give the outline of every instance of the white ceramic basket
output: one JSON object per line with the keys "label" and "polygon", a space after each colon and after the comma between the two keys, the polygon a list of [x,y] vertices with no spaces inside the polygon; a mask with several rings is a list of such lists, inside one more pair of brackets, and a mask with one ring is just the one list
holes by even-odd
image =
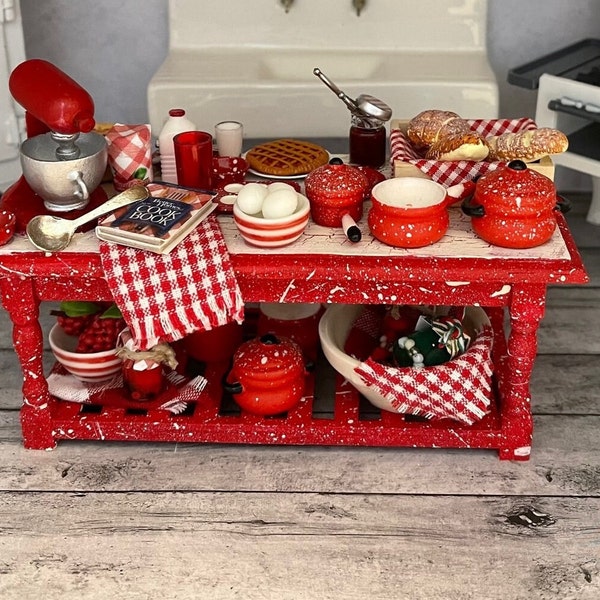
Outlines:
{"label": "white ceramic basket", "polygon": [[[389,401],[380,395],[377,391],[363,383],[359,375],[354,370],[360,365],[360,361],[345,353],[344,349],[346,341],[356,319],[363,309],[363,305],[350,305],[338,304],[330,306],[322,317],[319,324],[319,332],[323,353],[333,368],[339,373],[368,400],[378,408],[393,412],[397,412],[391,405]],[[467,307],[464,320],[469,329],[478,332],[486,325],[491,324],[484,310],[478,307]]]}

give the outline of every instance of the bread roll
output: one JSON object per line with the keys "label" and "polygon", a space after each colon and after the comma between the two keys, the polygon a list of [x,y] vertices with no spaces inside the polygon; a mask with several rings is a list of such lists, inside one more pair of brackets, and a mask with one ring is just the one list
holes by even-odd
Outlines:
{"label": "bread roll", "polygon": [[489,148],[488,160],[495,161],[508,161],[517,159],[527,162],[533,162],[547,155],[558,154],[566,151],[568,147],[568,140],[566,135],[560,131],[550,128],[538,128],[540,129],[529,130],[513,133],[507,133],[486,138],[486,142]]}
{"label": "bread roll", "polygon": [[436,160],[469,160],[480,161],[487,157],[489,150],[482,136],[471,129],[467,121],[454,112],[438,110],[427,110],[420,113],[409,122],[407,129],[407,136],[410,142],[416,150],[424,154],[425,158]]}

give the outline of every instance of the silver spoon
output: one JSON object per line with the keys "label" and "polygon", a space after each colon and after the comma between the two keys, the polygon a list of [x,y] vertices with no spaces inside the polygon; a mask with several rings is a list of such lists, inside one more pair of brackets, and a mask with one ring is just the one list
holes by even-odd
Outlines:
{"label": "silver spoon", "polygon": [[135,186],[120,193],[95,209],[73,220],[69,220],[50,215],[39,215],[32,218],[27,225],[26,232],[31,243],[39,249],[48,252],[57,252],[67,247],[78,227],[106,213],[140,200],[143,200],[149,196],[148,190],[143,186]]}

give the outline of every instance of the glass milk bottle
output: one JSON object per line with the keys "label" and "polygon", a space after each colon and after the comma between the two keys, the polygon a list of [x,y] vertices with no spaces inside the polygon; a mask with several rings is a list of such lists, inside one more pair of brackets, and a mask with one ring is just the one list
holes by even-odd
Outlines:
{"label": "glass milk bottle", "polygon": [[196,130],[196,125],[185,116],[185,110],[178,108],[169,110],[169,116],[159,134],[158,143],[160,155],[161,171],[161,180],[170,183],[178,184],[173,142],[173,137],[179,133]]}

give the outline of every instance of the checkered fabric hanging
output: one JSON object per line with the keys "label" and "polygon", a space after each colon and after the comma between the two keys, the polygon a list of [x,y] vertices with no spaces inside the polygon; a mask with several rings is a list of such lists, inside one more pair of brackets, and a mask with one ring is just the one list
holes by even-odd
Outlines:
{"label": "checkered fabric hanging", "polygon": [[471,425],[485,416],[490,410],[492,395],[491,383],[493,368],[491,353],[493,335],[491,327],[485,326],[465,353],[441,365],[417,368],[413,367],[400,368],[383,365],[370,359],[361,363],[355,369],[365,384],[371,387],[388,400],[393,409],[399,413],[424,416],[434,420],[447,418]]}
{"label": "checkered fabric hanging", "polygon": [[130,329],[139,350],[146,350],[161,342],[173,342],[193,332],[207,330],[235,321],[242,323],[244,306],[240,290],[231,265],[228,251],[216,218],[212,216],[204,220],[169,253],[164,255],[128,247],[110,242],[100,242],[100,254],[105,275],[114,299]]}
{"label": "checkered fabric hanging", "polygon": [[[428,160],[421,158],[412,146],[403,132],[399,129],[393,129],[390,133],[390,139],[392,162],[396,160],[406,162],[415,166],[433,180],[447,187],[466,182],[495,169],[503,163],[483,161],[444,161]],[[466,120],[472,129],[485,137],[497,136],[503,134],[536,129],[537,125],[532,119],[526,118],[521,119],[473,120]]]}

